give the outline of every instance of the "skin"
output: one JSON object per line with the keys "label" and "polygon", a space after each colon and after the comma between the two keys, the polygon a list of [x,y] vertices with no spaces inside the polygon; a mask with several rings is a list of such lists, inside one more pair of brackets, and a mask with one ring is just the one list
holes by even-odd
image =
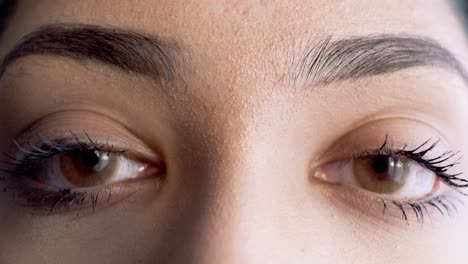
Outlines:
{"label": "skin", "polygon": [[[292,57],[301,55],[312,41],[329,35],[408,34],[432,38],[454,54],[464,67],[468,67],[467,39],[462,26],[447,2],[434,0],[406,1],[402,0],[296,1],[89,1],[21,1],[0,40],[0,56],[5,56],[20,38],[42,25],[60,22],[108,26],[141,32],[177,42],[180,50],[186,60],[185,79],[168,92],[163,85],[146,76],[129,74],[118,69],[94,62],[81,62],[62,57],[33,55],[22,58],[10,66],[0,80],[0,152],[9,152],[13,138],[29,138],[33,133],[58,134],[71,130],[87,132],[91,138],[103,141],[110,139],[115,146],[127,148],[141,160],[151,163],[165,163],[167,176],[119,184],[113,191],[110,201],[102,197],[94,211],[87,205],[82,212],[60,210],[48,214],[47,210],[22,206],[22,201],[11,192],[0,192],[0,263],[463,263],[468,259],[465,245],[468,241],[468,211],[461,204],[452,216],[442,216],[433,207],[421,225],[411,213],[408,221],[402,220],[400,211],[393,207],[384,215],[375,195],[318,179],[314,173],[323,163],[349,158],[356,151],[379,147],[387,133],[392,144],[417,146],[429,138],[441,138],[437,151],[459,150],[464,154],[468,153],[467,127],[468,109],[468,86],[459,74],[436,67],[419,67],[377,76],[308,87],[293,87],[294,78],[289,73]],[[456,170],[468,171],[468,162],[464,158]]]}

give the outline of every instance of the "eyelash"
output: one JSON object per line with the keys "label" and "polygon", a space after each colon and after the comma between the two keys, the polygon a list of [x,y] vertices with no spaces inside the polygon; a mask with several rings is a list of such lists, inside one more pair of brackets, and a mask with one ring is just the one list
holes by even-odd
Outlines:
{"label": "eyelash", "polygon": [[[10,154],[4,154],[7,159],[0,162],[11,168],[0,168],[0,172],[6,173],[8,176],[4,178],[0,178],[1,181],[8,181],[26,173],[37,167],[40,163],[57,155],[62,154],[67,154],[75,152],[92,150],[112,154],[116,157],[125,158],[126,162],[131,162],[127,156],[127,150],[116,150],[110,143],[99,144],[92,140],[90,136],[85,132],[86,141],[84,141],[71,131],[72,141],[66,139],[58,140],[53,140],[41,135],[38,136],[40,141],[39,145],[27,144],[29,150],[22,146],[15,140],[13,142],[16,148],[22,157],[18,158]],[[49,212],[53,212],[55,209],[63,207],[70,208],[76,204],[79,208],[78,215],[86,202],[90,202],[92,207],[93,213],[97,205],[101,193],[105,190],[107,196],[105,201],[109,202],[112,195],[112,188],[106,187],[91,191],[77,191],[73,192],[70,188],[56,191],[48,190],[44,190],[32,187],[25,187],[20,184],[15,184],[5,188],[3,191],[12,190],[17,192],[35,207],[50,206]]]}
{"label": "eyelash", "polygon": [[[40,146],[27,144],[29,150],[22,146],[16,141],[12,141],[22,155],[21,159],[5,153],[6,159],[0,162],[12,168],[0,169],[0,171],[14,177],[21,175],[33,169],[43,161],[60,154],[65,154],[79,151],[94,150],[113,154],[119,157],[126,158],[127,150],[116,150],[110,143],[98,144],[85,133],[86,141],[81,140],[77,135],[71,132],[73,140],[52,140],[39,134]],[[388,146],[388,135],[386,135],[385,140],[380,148],[366,151],[353,155],[353,159],[374,155],[389,155],[402,156],[415,161],[436,174],[438,178],[452,188],[463,188],[468,187],[468,181],[458,177],[463,173],[449,174],[447,170],[459,164],[459,158],[445,166],[444,163],[457,156],[459,152],[448,151],[434,158],[423,158],[435,148],[439,141],[429,144],[432,140],[427,140],[416,148],[407,150],[405,146],[399,149],[393,149]],[[43,190],[31,187],[15,186],[14,190],[18,192],[28,201],[40,206],[50,204],[49,212],[64,206],[70,209],[74,204],[79,206],[79,213],[84,203],[90,200],[93,212],[97,204],[99,196],[103,191],[107,191],[107,197],[104,201],[109,201],[112,195],[112,188],[104,187],[97,190],[74,192],[69,189],[54,191]],[[448,199],[456,197],[443,195],[426,201],[418,201],[404,202],[379,199],[383,207],[384,215],[391,204],[401,211],[401,217],[408,222],[409,211],[413,212],[418,222],[424,222],[425,215],[429,216],[428,206],[433,207],[443,215],[452,215],[451,207],[456,210],[457,206]],[[6,181],[10,178],[0,178],[0,180]],[[459,203],[464,204],[460,199],[456,199]],[[467,194],[458,191],[462,196]],[[4,188],[5,191],[10,188]]]}
{"label": "eyelash", "polygon": [[[372,150],[367,150],[361,153],[353,155],[353,159],[356,159],[372,155],[390,155],[406,157],[416,162],[435,173],[438,177],[451,187],[460,188],[468,187],[468,180],[457,177],[464,173],[459,173],[451,174],[447,173],[447,170],[454,167],[459,164],[461,157],[457,158],[455,161],[445,165],[441,165],[445,162],[448,162],[450,159],[455,158],[461,153],[459,152],[451,151],[445,152],[434,158],[425,158],[423,157],[434,149],[440,141],[438,140],[431,144],[430,145],[431,139],[427,140],[416,148],[407,150],[406,145],[399,149],[393,149],[388,147],[388,134],[385,138],[384,142],[380,148]],[[427,148],[423,147],[427,146]]]}
{"label": "eyelash", "polygon": [[[456,193],[466,197],[468,195],[456,189],[468,187],[468,180],[458,177],[464,173],[448,174],[448,169],[452,168],[459,164],[461,157],[456,157],[461,153],[453,151],[444,152],[440,155],[433,158],[426,158],[424,157],[434,149],[440,141],[438,140],[431,144],[431,139],[427,140],[423,143],[415,148],[411,149],[407,149],[406,145],[399,149],[396,149],[388,147],[388,135],[386,135],[384,142],[380,148],[371,150],[367,150],[358,154],[353,155],[352,159],[357,159],[374,155],[402,156],[412,160],[424,167],[435,173],[438,179],[457,191]],[[405,201],[395,201],[380,199],[379,200],[383,207],[383,214],[384,216],[390,205],[392,205],[401,211],[401,216],[407,223],[409,220],[409,215],[408,211],[412,211],[416,218],[417,222],[423,223],[425,216],[430,216],[427,207],[433,207],[443,215],[452,215],[452,211],[451,207],[456,211],[457,207],[450,199],[454,199],[462,205],[464,205],[463,201],[452,195],[442,195],[437,197],[433,197],[429,200],[404,202]],[[443,165],[444,161],[450,164]],[[454,158],[457,158],[452,162],[449,161]]]}
{"label": "eyelash", "polygon": [[[386,212],[388,210],[389,204],[392,205],[401,211],[401,217],[407,222],[409,222],[409,215],[408,211],[412,211],[416,217],[416,221],[420,223],[424,223],[425,216],[431,216],[427,208],[429,206],[434,207],[440,214],[444,216],[446,215],[451,216],[452,212],[451,206],[456,212],[457,206],[450,199],[454,199],[462,205],[465,205],[461,200],[456,198],[452,196],[438,196],[440,197],[435,197],[427,201],[410,202],[392,201],[384,200],[382,199],[378,200],[382,203],[383,209],[383,216]],[[464,192],[460,194],[465,195]],[[449,202],[450,206],[448,204]]]}

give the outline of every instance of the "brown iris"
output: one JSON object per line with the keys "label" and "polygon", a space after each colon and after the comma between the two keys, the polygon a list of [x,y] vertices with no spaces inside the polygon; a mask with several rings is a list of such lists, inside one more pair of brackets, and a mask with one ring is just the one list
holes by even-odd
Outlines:
{"label": "brown iris", "polygon": [[62,155],[60,158],[60,169],[63,176],[68,182],[76,187],[91,187],[104,184],[113,176],[118,168],[118,161],[116,157],[110,153],[94,150],[84,150]]}
{"label": "brown iris", "polygon": [[409,167],[409,162],[406,158],[402,157],[383,155],[375,155],[377,156],[364,157],[353,161],[353,172],[360,186],[372,192],[384,194],[391,194],[398,191],[404,186],[407,179]]}

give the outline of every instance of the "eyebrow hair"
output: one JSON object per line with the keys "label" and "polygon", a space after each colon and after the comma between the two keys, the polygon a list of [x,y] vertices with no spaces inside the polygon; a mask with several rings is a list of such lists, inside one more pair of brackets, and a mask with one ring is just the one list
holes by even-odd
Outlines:
{"label": "eyebrow hair", "polygon": [[424,38],[409,36],[387,35],[373,35],[369,36],[357,36],[348,38],[336,39],[332,36],[326,38],[315,43],[298,62],[295,62],[295,80],[302,79],[306,85],[324,85],[345,80],[351,80],[399,71],[404,69],[421,66],[440,67],[460,74],[464,81],[468,83],[468,75],[460,62],[456,59],[452,53],[433,40]]}
{"label": "eyebrow hair", "polygon": [[[55,24],[41,27],[24,37],[5,57],[0,65],[0,78],[11,63],[24,56],[41,54],[67,57],[80,61],[89,60],[114,66],[130,73],[144,74],[158,80],[174,80],[181,72],[182,66],[179,62],[178,57],[180,51],[175,43],[168,43],[157,37],[114,28],[106,28],[94,25],[72,24]],[[468,75],[461,64],[449,51],[433,40],[425,38],[410,36],[388,35],[372,35],[368,36],[355,36],[338,39],[333,36],[315,42],[302,58],[294,64],[294,80],[303,79],[307,85],[325,85],[332,82],[363,78],[375,75],[394,72],[408,68],[422,66],[441,67],[459,73],[464,80],[468,82]]]}
{"label": "eyebrow hair", "polygon": [[176,57],[177,49],[176,45],[171,45],[154,36],[149,36],[137,33],[111,28],[105,28],[92,25],[70,24],[56,24],[52,25],[46,25],[27,35],[6,55],[0,67],[0,79],[9,65],[17,59],[30,55],[54,55],[71,58],[80,61],[89,60],[114,66],[128,73],[134,73],[147,75],[155,79],[173,80],[175,78],[180,66]]}

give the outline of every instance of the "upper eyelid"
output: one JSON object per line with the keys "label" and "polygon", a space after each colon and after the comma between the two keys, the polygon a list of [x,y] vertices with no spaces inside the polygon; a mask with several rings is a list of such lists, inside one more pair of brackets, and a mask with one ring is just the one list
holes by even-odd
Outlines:
{"label": "upper eyelid", "polygon": [[358,158],[382,154],[385,155],[392,155],[403,156],[412,160],[432,171],[444,182],[451,187],[458,188],[464,188],[468,187],[468,180],[460,177],[464,173],[460,172],[449,173],[448,170],[458,165],[461,158],[459,151],[446,151],[441,154],[437,154],[437,156],[430,158],[426,157],[429,152],[433,150],[439,141],[430,144],[430,139],[415,148],[407,150],[403,148],[390,148],[392,147],[385,148],[385,145],[378,149],[374,149],[366,152],[355,155],[353,158]]}
{"label": "upper eyelid", "polygon": [[[48,139],[52,140],[66,146],[77,144],[77,141],[91,145],[97,145],[98,149],[103,147],[107,150],[127,152],[127,155],[134,159],[152,164],[162,164],[165,162],[164,147],[160,139],[161,130],[156,130],[151,139],[144,138],[141,133],[132,128],[127,126],[119,120],[102,113],[86,110],[70,110],[50,113],[31,122],[27,122],[12,133],[11,139],[5,139],[6,145],[4,151],[10,154],[16,154],[19,149],[12,144],[13,140],[17,140],[20,145],[30,149],[27,144],[31,144],[39,147],[44,145]],[[0,152],[0,159],[4,158]],[[54,144],[45,144],[50,146]]]}
{"label": "upper eyelid", "polygon": [[[86,150],[94,150],[112,153],[124,156],[129,151],[125,149],[117,149],[112,145],[106,143],[98,145],[90,140],[90,142],[81,141],[77,138],[70,139],[69,143],[58,143],[64,139],[55,141],[48,139],[45,137],[41,137],[42,141],[42,145],[41,146],[30,144],[22,145],[15,141],[15,144],[18,149],[17,154],[6,154],[6,159],[0,162],[8,166],[8,168],[0,168],[0,172],[4,172],[10,174],[15,174],[28,169],[42,161],[52,157],[56,155],[69,153],[73,151]],[[21,153],[21,157],[17,155]],[[74,139],[76,142],[72,143]],[[85,137],[89,138],[89,135]]]}
{"label": "upper eyelid", "polygon": [[341,155],[337,158],[333,156],[312,166],[312,175],[318,176],[320,179],[324,177],[320,169],[323,165],[338,161],[358,159],[378,155],[392,155],[403,156],[412,160],[418,163],[422,166],[432,171],[443,181],[448,185],[455,188],[463,188],[468,187],[468,180],[460,176],[464,173],[452,170],[458,165],[462,157],[460,151],[447,151],[435,150],[437,146],[441,144],[442,140],[438,139],[434,140],[430,138],[421,143],[417,144],[413,141],[411,147],[410,144],[396,144],[395,138],[391,138],[387,132],[382,139],[382,143],[375,147],[366,148],[356,151],[353,150],[345,155]]}

